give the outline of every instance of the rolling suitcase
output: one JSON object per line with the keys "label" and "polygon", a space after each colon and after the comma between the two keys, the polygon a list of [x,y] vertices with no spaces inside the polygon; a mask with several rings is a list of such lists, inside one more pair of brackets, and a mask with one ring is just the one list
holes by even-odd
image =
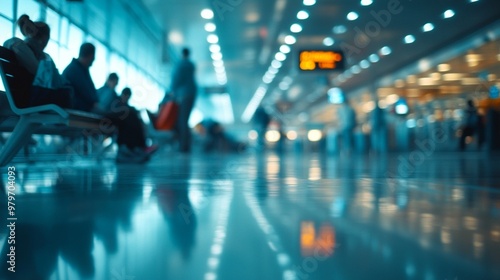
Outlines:
{"label": "rolling suitcase", "polygon": [[172,101],[169,101],[162,106],[158,115],[158,117],[156,120],[155,126],[157,130],[173,130],[177,120],[179,108],[178,104]]}

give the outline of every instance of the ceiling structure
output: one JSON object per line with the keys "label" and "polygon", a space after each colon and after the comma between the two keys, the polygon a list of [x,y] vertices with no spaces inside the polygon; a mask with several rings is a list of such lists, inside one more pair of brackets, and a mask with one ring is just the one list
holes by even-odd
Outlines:
{"label": "ceiling structure", "polygon": [[[189,0],[137,0],[142,2],[165,32],[165,39],[176,53],[184,46],[189,46],[193,52],[193,59],[197,65],[199,85],[203,87],[224,85],[230,95],[236,120],[240,120],[249,104],[258,105],[262,97],[264,104],[281,104],[285,114],[295,117],[301,112],[313,112],[317,104],[327,103],[326,88],[336,85],[349,94],[358,88],[372,84],[379,78],[399,70],[405,66],[448,46],[469,34],[500,19],[500,0],[422,0],[418,1],[406,0],[316,0]],[[346,71],[305,73],[299,71],[297,52],[304,49],[342,49],[346,56]],[[216,35],[224,64],[218,79],[215,72],[214,57],[207,38],[211,34]],[[213,18],[206,19],[201,16],[202,9],[213,10]],[[492,52],[500,53],[497,43],[490,47]],[[285,39],[289,35],[296,37],[296,42]],[[295,32],[290,29],[295,23],[300,25]],[[278,58],[282,63],[273,63]],[[402,89],[410,85],[397,86]],[[280,49],[285,55],[279,55]],[[498,60],[491,63],[498,65]]]}

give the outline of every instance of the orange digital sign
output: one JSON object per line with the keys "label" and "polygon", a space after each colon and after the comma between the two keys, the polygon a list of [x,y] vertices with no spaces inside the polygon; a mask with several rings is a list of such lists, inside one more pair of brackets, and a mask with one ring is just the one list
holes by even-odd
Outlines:
{"label": "orange digital sign", "polygon": [[344,56],[343,52],[339,51],[327,50],[304,50],[299,52],[299,66],[300,70],[304,71],[327,70],[344,70]]}

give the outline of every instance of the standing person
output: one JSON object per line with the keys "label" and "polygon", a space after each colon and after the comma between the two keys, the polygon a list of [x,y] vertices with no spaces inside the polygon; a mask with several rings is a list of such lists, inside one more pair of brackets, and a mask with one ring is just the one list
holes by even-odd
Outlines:
{"label": "standing person", "polygon": [[27,95],[16,98],[16,102],[19,107],[25,107],[42,105],[47,104],[55,104],[65,108],[72,107],[72,90],[61,77],[51,57],[44,51],[50,39],[50,28],[44,21],[32,22],[28,15],[23,15],[18,19],[17,23],[25,39],[14,37],[4,42],[4,47],[13,51],[21,67],[26,71],[23,84],[26,87],[19,91]]}
{"label": "standing person", "polygon": [[350,152],[352,151],[353,141],[353,136],[354,130],[356,126],[356,117],[354,109],[351,107],[346,99],[339,109],[338,111],[338,115],[340,123],[341,134],[343,146],[342,147],[345,151]]}
{"label": "standing person", "polygon": [[179,104],[179,114],[177,120],[177,128],[179,136],[179,148],[181,153],[189,153],[191,150],[191,131],[188,122],[196,97],[197,88],[195,78],[195,66],[189,58],[190,56],[190,51],[187,47],[182,50],[182,59],[175,68],[173,73],[171,89],[176,102]]}
{"label": "standing person", "polygon": [[473,101],[468,99],[467,103],[467,107],[465,110],[464,122],[461,128],[461,133],[459,141],[459,148],[461,151],[465,150],[466,140],[466,138],[473,135],[477,133],[477,127],[480,119],[479,118],[478,113]]}
{"label": "standing person", "polygon": [[382,153],[387,151],[387,133],[386,122],[384,112],[377,104],[374,109],[371,113],[371,143],[372,149],[376,152]]}
{"label": "standing person", "polygon": [[102,112],[110,112],[114,100],[115,101],[119,99],[119,98],[115,90],[118,84],[119,78],[117,74],[115,73],[111,73],[108,77],[104,86],[97,90],[98,98],[99,98],[98,107]]}
{"label": "standing person", "polygon": [[256,110],[253,117],[253,121],[258,134],[257,143],[257,149],[261,150],[265,148],[265,135],[270,122],[271,122],[271,118],[270,116],[262,106],[259,106]]}
{"label": "standing person", "polygon": [[98,108],[98,98],[96,89],[91,77],[89,69],[92,65],[95,59],[95,46],[90,43],[83,43],[80,48],[78,59],[73,59],[71,63],[67,66],[62,75],[70,82],[74,89],[75,98],[74,103],[74,109],[84,111],[90,112]]}

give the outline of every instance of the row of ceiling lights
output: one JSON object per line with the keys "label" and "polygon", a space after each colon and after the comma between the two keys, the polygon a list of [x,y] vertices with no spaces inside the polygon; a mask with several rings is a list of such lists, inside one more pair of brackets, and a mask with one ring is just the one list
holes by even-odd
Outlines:
{"label": "row of ceiling lights", "polygon": [[[227,77],[220,46],[218,37],[215,33],[216,29],[216,25],[210,21],[205,24],[204,28],[209,34],[207,37],[207,41],[210,45],[209,49],[211,53],[211,57],[213,61],[214,70],[216,75],[217,81],[220,85],[226,85],[227,81]],[[203,9],[201,12],[201,17],[207,20],[212,20],[214,16],[213,10],[209,9]]]}
{"label": "row of ceiling lights", "polygon": [[[280,46],[279,50],[275,55],[268,69],[262,79],[263,84],[258,87],[252,98],[246,108],[242,116],[242,120],[245,122],[249,121],[260,104],[267,92],[268,85],[273,82],[275,78],[291,50],[291,46],[296,43],[297,40],[295,36],[291,35],[286,35],[283,39],[284,44]],[[293,81],[293,78],[286,76],[280,84],[280,88],[288,89]],[[309,18],[309,13],[304,10],[300,10],[297,14],[297,19],[301,21],[305,20]],[[290,31],[293,33],[300,33],[303,29],[299,23],[293,23],[290,27]],[[312,6],[316,4],[316,0],[303,0],[303,6]]]}
{"label": "row of ceiling lights", "polygon": [[[337,76],[333,81],[337,84],[342,83],[346,81],[354,75],[358,74],[364,69],[368,69],[370,65],[379,61],[381,57],[389,55],[392,51],[390,47],[385,46],[379,50],[377,54],[371,54],[368,58],[361,60],[358,64],[354,65],[349,69],[345,71],[341,74]],[[429,32],[435,29],[435,25],[429,22],[424,24],[421,28],[422,32]],[[416,40],[415,35],[409,34],[402,39],[405,44],[413,44]],[[442,19],[448,19],[454,16],[455,12],[449,9],[442,13]],[[347,19],[351,20],[355,20],[359,17],[356,12],[348,12]],[[325,45],[329,46],[333,45],[334,40],[330,37],[326,37],[323,42]],[[334,32],[338,33],[342,31],[345,31],[345,27],[341,26],[334,27]],[[480,0],[469,0],[470,3],[476,2]]]}

